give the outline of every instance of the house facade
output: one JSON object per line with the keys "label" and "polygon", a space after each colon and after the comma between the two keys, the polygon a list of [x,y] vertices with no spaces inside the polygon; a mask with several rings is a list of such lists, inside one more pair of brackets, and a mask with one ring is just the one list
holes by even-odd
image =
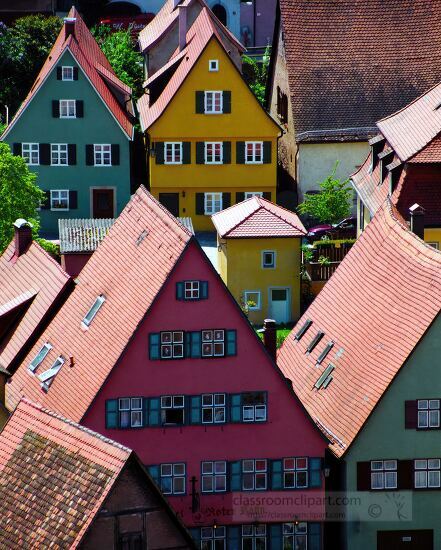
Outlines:
{"label": "house facade", "polygon": [[14,154],[23,156],[32,171],[37,174],[37,184],[48,195],[41,207],[41,232],[48,236],[57,236],[59,218],[111,218],[119,214],[129,199],[131,177],[130,150],[133,133],[133,117],[131,109],[131,90],[117,78],[110,65],[76,10],[72,8],[48,58],[31,90],[1,138],[9,144]]}
{"label": "house facade", "polygon": [[254,324],[263,325],[265,318],[273,319],[278,323],[291,323],[300,317],[300,300],[301,240],[306,234],[306,230],[297,215],[258,196],[254,196],[213,216],[213,222],[217,231],[218,253],[218,262],[221,277],[237,301],[246,312],[250,321]]}

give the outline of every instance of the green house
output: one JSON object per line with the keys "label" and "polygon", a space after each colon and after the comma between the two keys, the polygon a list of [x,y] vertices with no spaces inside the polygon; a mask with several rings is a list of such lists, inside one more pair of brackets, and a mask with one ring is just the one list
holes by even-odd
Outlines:
{"label": "green house", "polygon": [[2,136],[2,140],[8,143],[15,154],[23,156],[32,171],[36,173],[38,186],[46,192],[46,199],[41,206],[41,231],[47,236],[57,236],[59,218],[115,218],[130,199],[131,183],[130,153],[133,136],[133,116],[131,96],[131,89],[117,78],[105,56],[76,10],[72,8],[50,53],[31,90]]}

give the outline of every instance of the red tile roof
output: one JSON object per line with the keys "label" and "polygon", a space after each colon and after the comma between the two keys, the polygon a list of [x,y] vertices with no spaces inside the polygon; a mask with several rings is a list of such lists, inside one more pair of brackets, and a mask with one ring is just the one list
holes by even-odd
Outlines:
{"label": "red tile roof", "polygon": [[128,99],[131,92],[130,88],[120,81],[114,72],[110,64],[77,11],[73,6],[68,14],[68,18],[75,18],[74,32],[66,38],[65,27],[62,28],[47,59],[35,81],[33,86],[1,138],[6,136],[33,98],[37,93],[48,76],[54,68],[65,51],[69,50],[115,119],[130,140],[133,136],[133,120],[131,115],[117,100],[107,84],[108,80],[126,93]]}
{"label": "red tile roof", "polygon": [[213,223],[220,237],[225,238],[255,238],[288,237],[302,237],[307,233],[302,223],[296,214],[260,197],[255,196],[228,208],[212,216]]}
{"label": "red tile roof", "polygon": [[23,316],[10,338],[3,341],[0,337],[0,366],[7,368],[12,367],[19,353],[29,344],[33,344],[43,328],[44,321],[53,312],[58,300],[67,295],[71,281],[70,277],[52,257],[35,242],[18,258],[15,254],[15,245],[13,240],[0,258],[0,317],[11,311],[11,306],[21,307]]}
{"label": "red tile roof", "polygon": [[[23,395],[28,398],[79,422],[121,355],[130,339],[192,237],[190,232],[141,186],[132,198],[80,274],[76,288],[7,385],[7,407],[13,409]],[[41,389],[38,373],[50,367],[59,355],[66,357],[66,362],[56,376],[47,394]],[[34,376],[28,370],[29,363],[45,342],[49,342],[53,347]],[[104,303],[88,328],[82,326],[82,320],[100,294],[106,298]],[[69,356],[73,356],[75,367],[69,368]],[[75,391],[80,383],[82,392]],[[146,284],[137,284],[141,280]]]}
{"label": "red tile roof", "polygon": [[[388,387],[440,311],[441,305],[441,253],[423,242],[410,231],[394,207],[385,202],[336,271],[285,341],[278,354],[278,364],[285,376],[292,380],[294,390],[315,422],[332,441],[331,450],[340,457],[351,444]],[[326,388],[315,389],[314,385],[331,362],[335,366],[332,379]],[[306,353],[306,348],[318,331],[324,331],[324,337],[310,354]],[[317,359],[329,341],[334,341],[334,346],[320,366],[316,365]],[[313,323],[299,342],[294,336],[308,318]]]}

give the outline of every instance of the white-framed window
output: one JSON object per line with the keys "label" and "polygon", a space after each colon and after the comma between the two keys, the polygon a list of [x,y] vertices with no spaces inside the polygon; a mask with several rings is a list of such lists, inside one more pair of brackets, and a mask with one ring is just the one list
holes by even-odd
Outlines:
{"label": "white-framed window", "polygon": [[300,458],[285,458],[283,462],[284,476],[284,488],[304,488],[308,487],[308,460],[305,456]]}
{"label": "white-framed window", "polygon": [[178,358],[184,358],[184,335],[183,331],[165,331],[161,333],[161,358],[165,359]]}
{"label": "white-framed window", "polygon": [[51,367],[51,368],[41,373],[38,377],[41,383],[41,387],[46,391],[48,391],[55,377],[58,373],[65,361],[63,357],[59,356],[55,361]]}
{"label": "white-framed window", "polygon": [[143,426],[142,398],[138,397],[133,398],[121,398],[118,400],[119,410],[119,424],[121,428],[137,428]]}
{"label": "white-framed window", "polygon": [[223,393],[218,393],[214,394],[202,394],[202,423],[206,424],[209,423],[224,423],[226,420],[226,395]]}
{"label": "white-framed window", "polygon": [[185,416],[185,399],[183,395],[176,395],[170,396],[161,396],[161,421],[163,425],[180,425],[184,424]]}
{"label": "white-framed window", "polygon": [[200,281],[185,281],[184,284],[184,299],[186,300],[190,300],[199,299],[200,295]]}
{"label": "white-framed window", "polygon": [[242,550],[266,550],[267,546],[266,525],[263,524],[259,525],[250,524],[248,525],[242,525]]}
{"label": "white-framed window", "polygon": [[245,164],[263,164],[263,141],[250,141],[245,143]]}
{"label": "white-framed window", "polygon": [[244,422],[259,422],[266,421],[267,413],[266,396],[266,392],[251,392],[247,393],[242,393],[242,417]]}
{"label": "white-framed window", "polygon": [[397,489],[397,460],[379,460],[377,461],[371,461],[371,489],[375,490],[388,489]]}
{"label": "white-framed window", "polygon": [[105,301],[105,297],[103,295],[99,295],[92,306],[88,311],[82,321],[82,324],[86,326],[87,328],[91,324],[94,318]]}
{"label": "white-framed window", "polygon": [[222,492],[226,492],[226,461],[203,461],[201,469],[202,473],[202,492],[207,493]]}
{"label": "white-framed window", "polygon": [[440,488],[441,484],[441,463],[440,459],[414,459],[415,481],[415,488]]}
{"label": "white-framed window", "polygon": [[205,527],[201,528],[201,550],[226,550],[226,530],[225,526],[215,526],[213,527]]}
{"label": "white-framed window", "polygon": [[174,495],[185,494],[185,478],[186,472],[185,463],[173,463],[169,464],[160,464],[160,483],[161,489],[164,494],[172,494]]}
{"label": "white-framed window", "polygon": [[94,166],[111,166],[111,144],[94,144]]}
{"label": "white-framed window", "polygon": [[205,114],[219,114],[223,113],[223,91],[205,91],[204,98]]}
{"label": "white-framed window", "polygon": [[52,348],[51,343],[50,345],[47,341],[41,348],[37,354],[32,360],[30,363],[28,368],[31,372],[35,372],[39,366],[44,360],[47,355]]}
{"label": "white-framed window", "polygon": [[287,523],[283,524],[283,550],[307,550],[307,522],[298,522],[296,523]]}
{"label": "white-framed window", "polygon": [[269,269],[274,269],[276,266],[276,251],[265,250],[263,251],[262,252],[262,268]]}
{"label": "white-framed window", "polygon": [[439,242],[437,241],[430,241],[432,242],[427,242],[428,245],[436,249],[437,250],[439,250]]}
{"label": "white-framed window", "polygon": [[219,60],[216,60],[213,59],[209,60],[209,71],[212,72],[217,72],[219,69]]}
{"label": "white-framed window", "polygon": [[255,192],[245,192],[244,195],[244,200],[249,199],[255,196],[262,198],[263,198],[263,192],[259,192],[253,191]]}
{"label": "white-framed window", "polygon": [[27,165],[39,165],[39,143],[22,143],[22,156],[25,161]]}
{"label": "white-framed window", "polygon": [[69,99],[67,100],[59,100],[59,106],[60,118],[76,118],[76,100]]}
{"label": "white-framed window", "polygon": [[165,142],[164,157],[164,164],[182,164],[182,142]]}
{"label": "white-framed window", "polygon": [[205,164],[223,164],[223,142],[205,142]]}
{"label": "white-framed window", "polygon": [[222,193],[204,193],[204,209],[205,215],[212,215],[222,210]]}
{"label": "white-framed window", "polygon": [[74,70],[73,66],[62,66],[62,80],[65,81],[73,81],[74,79]]}
{"label": "white-framed window", "polygon": [[225,352],[225,331],[222,329],[211,329],[207,330],[202,330],[202,357],[209,357],[224,356]]}
{"label": "white-framed window", "polygon": [[244,491],[253,490],[267,490],[267,459],[244,459],[242,462],[242,488]]}
{"label": "white-framed window", "polygon": [[51,210],[61,211],[65,211],[69,210],[69,190],[50,190],[50,206]]}
{"label": "white-framed window", "polygon": [[68,166],[68,148],[67,144],[51,144],[51,166]]}
{"label": "white-framed window", "polygon": [[244,291],[244,297],[245,307],[250,311],[256,311],[261,309],[261,292],[257,290],[256,291],[250,290],[248,291]]}
{"label": "white-framed window", "polygon": [[417,424],[418,428],[440,428],[440,399],[424,399],[422,400],[418,400],[417,406],[418,408],[418,420]]}

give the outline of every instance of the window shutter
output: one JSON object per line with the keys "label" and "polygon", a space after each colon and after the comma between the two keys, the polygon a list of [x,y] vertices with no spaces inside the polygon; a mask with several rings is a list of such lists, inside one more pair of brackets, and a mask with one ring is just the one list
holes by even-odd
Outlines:
{"label": "window shutter", "polygon": [[50,165],[51,161],[50,144],[41,143],[40,145],[39,143],[39,161],[40,165]]}
{"label": "window shutter", "polygon": [[200,528],[190,528],[188,530],[192,538],[196,543],[197,548],[199,548],[200,544]]}
{"label": "window shutter", "polygon": [[190,357],[193,358],[200,358],[201,356],[201,347],[202,343],[201,338],[201,332],[199,331],[189,332],[190,336]]}
{"label": "window shutter", "polygon": [[94,147],[92,144],[88,144],[84,147],[86,147],[86,165],[91,166],[95,165],[94,164]]}
{"label": "window shutter", "polygon": [[271,550],[283,550],[282,537],[282,525],[280,524],[276,524],[274,525],[270,525],[270,546]]}
{"label": "window shutter", "polygon": [[57,80],[62,80],[62,68],[61,66],[57,66]]}
{"label": "window shutter", "polygon": [[226,356],[233,356],[237,355],[237,331],[235,330],[226,330]]}
{"label": "window shutter", "polygon": [[14,143],[13,146],[13,155],[17,156],[21,156],[22,154],[22,143]]}
{"label": "window shutter", "polygon": [[69,208],[70,210],[79,208],[78,207],[78,196],[77,191],[71,191],[73,190],[69,191]]}
{"label": "window shutter", "polygon": [[357,462],[357,491],[367,491],[371,489],[371,465],[369,461],[364,462]]}
{"label": "window shutter", "polygon": [[149,416],[149,398],[143,398],[143,426],[148,426]]}
{"label": "window shutter", "polygon": [[182,282],[177,282],[176,285],[176,299],[179,300],[184,300],[184,283]]}
{"label": "window shutter", "polygon": [[76,165],[77,161],[76,154],[76,145],[74,144],[68,144],[68,164],[71,165]]}
{"label": "window shutter", "polygon": [[112,144],[111,147],[111,164],[117,167],[120,163],[120,145],[118,144]]}
{"label": "window shutter", "polygon": [[74,80],[78,80],[78,67],[74,67],[73,70],[73,78]]}
{"label": "window shutter", "polygon": [[203,299],[207,299],[208,297],[208,281],[200,281],[200,298]]}
{"label": "window shutter", "polygon": [[269,201],[271,201],[271,192],[263,192],[263,198]]}
{"label": "window shutter", "polygon": [[418,415],[417,400],[410,400],[405,402],[405,429],[416,429],[418,425]]}
{"label": "window shutter", "polygon": [[223,164],[231,164],[231,142],[227,141],[224,141],[223,144]]}
{"label": "window shutter", "polygon": [[112,399],[110,400],[106,400],[105,405],[106,416],[105,417],[105,423],[106,429],[114,429],[118,428],[118,399]]}
{"label": "window shutter", "polygon": [[155,160],[156,164],[164,164],[164,142],[155,142],[154,146],[155,154]]}
{"label": "window shutter", "polygon": [[223,91],[223,113],[226,114],[230,114],[231,112],[231,91]]}
{"label": "window shutter", "polygon": [[60,117],[60,113],[59,102],[58,100],[53,100],[52,103],[52,115],[54,118],[58,118]]}
{"label": "window shutter", "polygon": [[150,334],[149,335],[149,356],[150,360],[155,360],[160,359],[160,333],[152,333]]}
{"label": "window shutter", "polygon": [[203,142],[197,142],[196,145],[196,163],[199,164],[205,164],[205,143]]}
{"label": "window shutter", "polygon": [[191,396],[190,399],[190,423],[193,424],[200,424],[201,422],[201,396],[199,395],[197,396]]}
{"label": "window shutter", "polygon": [[76,117],[79,118],[83,118],[84,116],[84,101],[82,100],[76,100]]}
{"label": "window shutter", "polygon": [[236,163],[239,164],[244,164],[245,162],[245,142],[241,141],[237,141],[239,142],[236,142]]}
{"label": "window shutter", "polygon": [[226,209],[226,208],[230,207],[231,203],[231,193],[222,193],[222,209]]}
{"label": "window shutter", "polygon": [[42,202],[40,208],[43,210],[50,209],[50,192],[51,191],[48,190],[44,191],[45,195],[45,197]]}
{"label": "window shutter", "polygon": [[243,201],[245,197],[245,193],[243,192],[237,192],[236,195],[236,203],[242,202]]}
{"label": "window shutter", "polygon": [[241,422],[242,419],[241,410],[242,397],[241,394],[233,394],[231,395],[230,396],[230,421],[233,423]]}
{"label": "window shutter", "polygon": [[183,164],[191,164],[191,142],[183,142],[182,145],[182,160]]}
{"label": "window shutter", "polygon": [[205,211],[205,206],[204,193],[196,193],[196,214],[199,215],[204,215]]}
{"label": "window shutter", "polygon": [[196,114],[203,114],[205,111],[205,95],[204,91],[196,91],[195,95],[196,107]]}
{"label": "window shutter", "polygon": [[271,162],[271,145],[272,145],[270,141],[264,141],[263,144],[263,163],[266,164],[270,164]]}
{"label": "window shutter", "polygon": [[309,476],[309,481],[308,486],[311,488],[320,488],[322,485],[322,462],[321,458],[317,457],[312,457],[314,458],[309,458],[308,462]]}
{"label": "window shutter", "polygon": [[283,489],[283,469],[282,460],[273,460],[271,463],[271,488],[274,490],[278,490]]}
{"label": "window shutter", "polygon": [[230,463],[230,491],[242,491],[242,484],[241,479],[242,475],[242,465],[240,460],[236,461]]}
{"label": "window shutter", "polygon": [[159,426],[161,425],[160,418],[160,398],[150,398],[149,400],[149,404],[148,425],[151,426]]}
{"label": "window shutter", "polygon": [[227,542],[227,546],[228,550],[239,550],[241,549],[240,538],[240,530],[239,526],[228,526],[227,537],[228,541]]}
{"label": "window shutter", "polygon": [[400,490],[410,490],[414,488],[414,460],[399,460],[397,464],[397,488]]}
{"label": "window shutter", "polygon": [[322,546],[321,543],[321,527],[320,523],[308,523],[308,550],[321,550]]}
{"label": "window shutter", "polygon": [[160,469],[158,465],[150,465],[152,466],[148,466],[148,471],[150,475],[154,481],[159,487],[160,483]]}

